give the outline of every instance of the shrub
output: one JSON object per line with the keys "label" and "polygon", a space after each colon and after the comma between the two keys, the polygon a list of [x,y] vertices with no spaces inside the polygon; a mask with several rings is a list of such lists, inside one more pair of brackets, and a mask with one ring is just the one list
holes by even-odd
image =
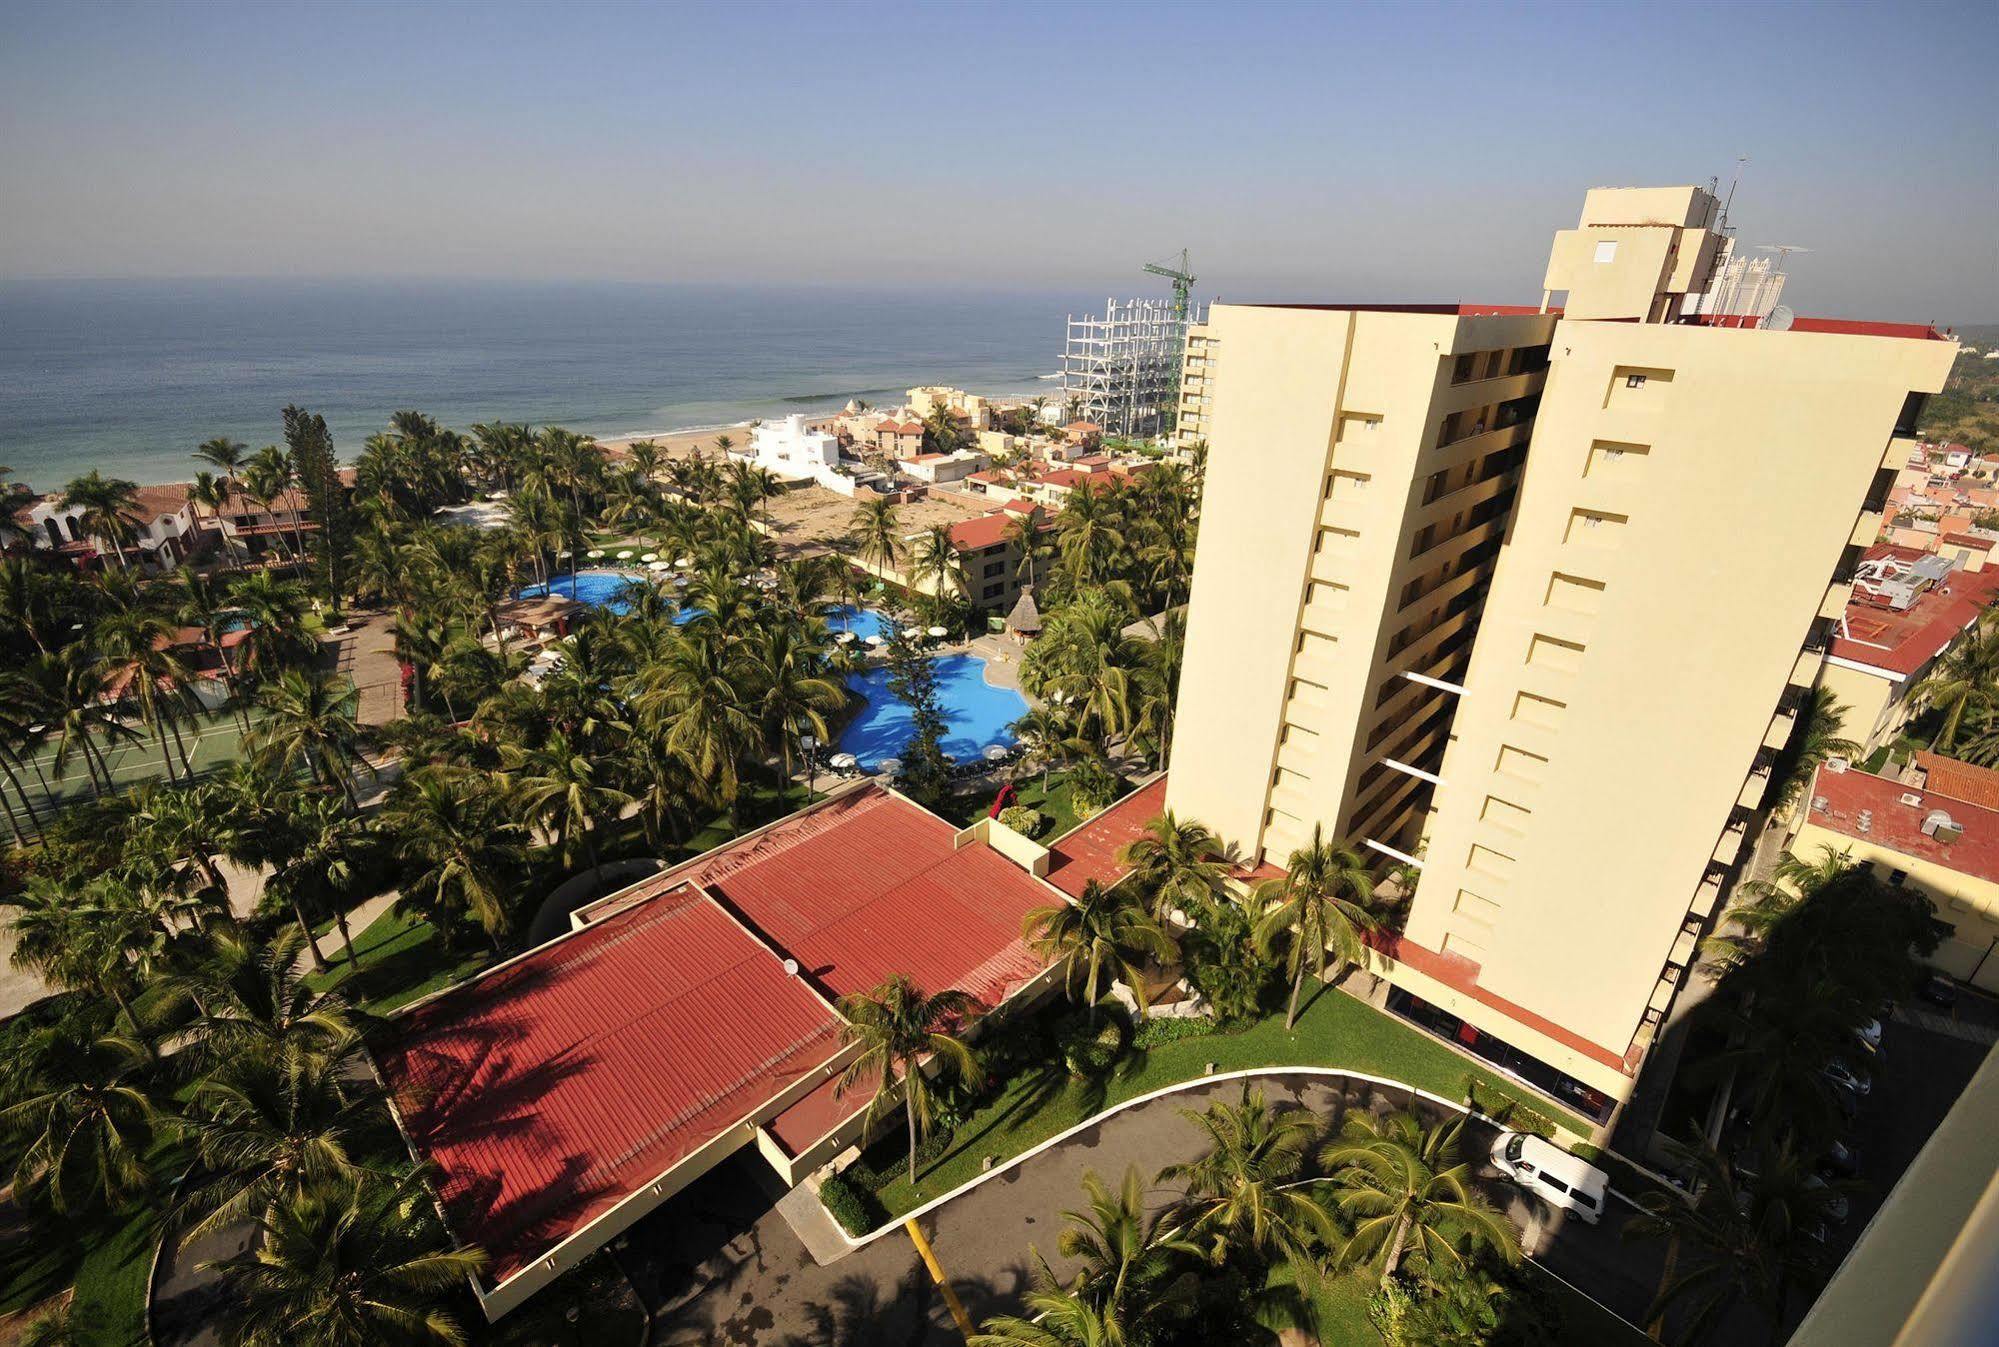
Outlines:
{"label": "shrub", "polygon": [[1219,1027],[1213,1016],[1202,1016],[1175,1019],[1147,1018],[1138,1028],[1133,1038],[1133,1046],[1139,1049],[1151,1049],[1171,1042],[1202,1037],[1216,1033]]}
{"label": "shrub", "polygon": [[822,1203],[848,1234],[858,1236],[868,1233],[886,1220],[886,1213],[872,1194],[859,1191],[841,1174],[833,1174],[824,1179],[820,1185],[819,1196]]}
{"label": "shrub", "polygon": [[1038,835],[1047,821],[1043,814],[1028,806],[1016,805],[1004,809],[999,816],[999,823],[1025,837],[1032,838]]}
{"label": "shrub", "polygon": [[1105,1014],[1100,1017],[1096,1026],[1092,1028],[1086,1015],[1078,1015],[1062,1025],[1057,1035],[1064,1065],[1071,1075],[1078,1078],[1090,1078],[1108,1071],[1123,1053],[1125,1042],[1125,1029],[1121,1015]]}
{"label": "shrub", "polygon": [[[1553,1140],[1558,1127],[1553,1119],[1511,1098],[1494,1092],[1474,1075],[1468,1072],[1461,1079],[1462,1096],[1471,1108],[1496,1120],[1504,1127]],[[1481,1090],[1486,1091],[1486,1097],[1481,1097]]]}

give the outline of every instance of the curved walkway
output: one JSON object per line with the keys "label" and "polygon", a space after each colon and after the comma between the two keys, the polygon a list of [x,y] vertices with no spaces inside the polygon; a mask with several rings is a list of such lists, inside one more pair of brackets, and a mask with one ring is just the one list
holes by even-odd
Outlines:
{"label": "curved walkway", "polygon": [[[660,1347],[713,1343],[744,1347],[877,1343],[901,1347],[945,1347],[958,1339],[909,1242],[893,1226],[829,1267],[816,1264],[781,1217],[753,1192],[765,1168],[750,1156],[717,1170],[632,1231],[626,1260],[656,1317],[654,1343]],[[1181,1113],[1240,1093],[1243,1079],[1194,1081],[1167,1094],[1140,1099],[1082,1126],[924,1210],[920,1218],[967,1309],[977,1319],[1017,1306],[1028,1281],[1030,1244],[1049,1257],[1058,1275],[1069,1269],[1054,1251],[1063,1209],[1079,1204],[1083,1172],[1093,1169],[1114,1182],[1132,1164],[1145,1176],[1198,1153],[1201,1134]],[[1640,1312],[1658,1278],[1655,1251],[1620,1240],[1621,1206],[1599,1226],[1556,1225],[1548,1213],[1481,1165],[1487,1190],[1520,1224],[1538,1261],[1629,1316]],[[1333,1121],[1353,1107],[1387,1110],[1408,1106],[1409,1088],[1335,1073],[1273,1070],[1247,1079],[1273,1102],[1299,1102]],[[1481,1120],[1467,1130],[1466,1153],[1476,1161],[1489,1147],[1494,1131]],[[1171,1187],[1153,1186],[1149,1199],[1162,1205],[1178,1195]],[[1451,1105],[1423,1099],[1421,1108],[1438,1114]]]}

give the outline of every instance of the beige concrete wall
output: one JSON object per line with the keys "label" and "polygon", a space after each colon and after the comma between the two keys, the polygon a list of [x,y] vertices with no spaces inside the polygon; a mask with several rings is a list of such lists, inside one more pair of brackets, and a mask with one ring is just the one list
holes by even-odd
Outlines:
{"label": "beige concrete wall", "polygon": [[1783,738],[1772,712],[1800,665],[1800,647],[1815,614],[1838,611],[1827,590],[1907,392],[1941,386],[1954,345],[1842,335],[1563,321],[1554,333],[1553,363],[1516,514],[1489,598],[1431,819],[1428,859],[1407,927],[1415,941],[1478,961],[1481,986],[1618,1053],[1632,1041],[1711,860],[1730,852],[1723,830],[1749,789],[1748,773],[1760,745]]}
{"label": "beige concrete wall", "polygon": [[1310,564],[1352,314],[1214,306],[1207,325],[1211,336],[1227,345],[1235,382],[1216,387],[1209,430],[1210,453],[1202,503],[1202,542],[1192,580],[1187,650],[1180,687],[1167,804],[1183,817],[1200,818],[1224,838],[1254,847],[1259,837],[1281,719],[1297,618]]}
{"label": "beige concrete wall", "polygon": [[[1213,379],[1215,403],[1203,511],[1204,545],[1197,562],[1168,801],[1176,811],[1202,819],[1251,855],[1280,863],[1319,826],[1335,841],[1371,818],[1385,840],[1418,812],[1426,786],[1418,775],[1384,776],[1377,765],[1388,755],[1421,771],[1442,753],[1444,694],[1400,677],[1454,658],[1450,639],[1475,621],[1475,611],[1447,611],[1484,581],[1490,562],[1454,569],[1465,552],[1498,535],[1517,468],[1481,478],[1478,470],[1524,445],[1528,426],[1499,426],[1496,408],[1537,391],[1542,373],[1506,373],[1513,350],[1546,343],[1553,318],[1216,306],[1205,331],[1232,354]],[[1453,380],[1458,353],[1475,352],[1480,375],[1498,352],[1494,375]],[[1447,421],[1459,428],[1450,443],[1440,443]]]}
{"label": "beige concrete wall", "polygon": [[1842,720],[1841,737],[1853,740],[1869,752],[1883,743],[1890,742],[1910,715],[1904,696],[1909,683],[1891,677],[1884,671],[1872,670],[1830,658],[1825,661],[1820,677],[1820,684],[1831,691],[1837,704],[1847,708]]}

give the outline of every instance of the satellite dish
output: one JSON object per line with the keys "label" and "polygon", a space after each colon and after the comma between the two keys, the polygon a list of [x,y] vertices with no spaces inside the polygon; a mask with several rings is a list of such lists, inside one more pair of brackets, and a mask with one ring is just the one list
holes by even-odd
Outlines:
{"label": "satellite dish", "polygon": [[1782,331],[1791,329],[1795,320],[1794,311],[1788,306],[1780,304],[1773,308],[1763,325],[1768,330]]}
{"label": "satellite dish", "polygon": [[788,976],[796,977],[801,967],[795,958],[786,958],[783,963],[783,969]]}

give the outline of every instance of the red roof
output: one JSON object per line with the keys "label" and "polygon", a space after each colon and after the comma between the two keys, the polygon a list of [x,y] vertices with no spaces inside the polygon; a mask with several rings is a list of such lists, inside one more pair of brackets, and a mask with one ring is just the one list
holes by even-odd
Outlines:
{"label": "red roof", "polygon": [[1941,544],[1963,546],[1978,550],[1990,550],[1994,544],[1994,539],[1961,532],[1952,532],[1940,536]]}
{"label": "red roof", "polygon": [[1062,488],[1073,488],[1085,483],[1089,474],[1070,469],[1063,469],[1038,475],[1034,480],[1039,484]]}
{"label": "red roof", "polygon": [[[1999,811],[1936,792],[1925,790],[1853,769],[1837,772],[1822,766],[1814,777],[1808,822],[1846,837],[1865,841],[1896,853],[1928,861],[1952,871],[1999,882]],[[1960,837],[1947,842],[1923,833],[1922,825],[1933,811],[1942,810],[1964,831]],[[1921,801],[1916,805],[1902,803],[1902,796],[1913,794]],[[1859,818],[1863,811],[1869,815],[1867,828],[1863,832]]]}
{"label": "red roof", "polygon": [[1064,428],[1066,431],[1082,434],[1097,433],[1101,432],[1102,427],[1096,423],[1086,420],[1079,420],[1068,423]]}
{"label": "red roof", "polygon": [[489,1285],[506,1279],[705,1144],[756,1112],[786,1085],[824,1065],[838,1050],[838,1019],[803,981],[785,975],[778,957],[697,888],[684,885],[529,953],[401,1015],[376,1054],[416,1150],[440,1170],[439,1192],[456,1235],[487,1250]]}
{"label": "red roof", "polygon": [[1031,514],[1040,509],[1039,504],[1031,500],[1016,497],[1005,502],[1001,505],[1001,510],[1017,514]]}
{"label": "red roof", "polygon": [[[1844,619],[1845,633],[1831,641],[1831,656],[1901,675],[1911,675],[1944,649],[1999,596],[1999,567],[1972,572],[1953,570],[1945,584],[1928,590],[1906,610],[1899,613],[1870,605],[1857,597],[1848,604]],[[1925,555],[1918,550],[1885,546],[1869,550],[1866,556],[1895,555],[1908,559]]]}
{"label": "red roof", "polygon": [[1148,824],[1165,810],[1166,778],[1164,774],[1053,842],[1046,879],[1072,897],[1080,896],[1086,883],[1091,880],[1108,885],[1123,877],[1127,868],[1117,858],[1125,846],[1142,834]]}
{"label": "red roof", "polygon": [[[952,525],[949,534],[953,547],[962,552],[977,552],[1004,543],[1014,522],[1012,515],[1025,512],[1013,509],[1017,502],[1008,502],[1001,510]],[[1036,522],[1039,529],[1053,528],[1053,521],[1043,517]]]}
{"label": "red roof", "polygon": [[1050,905],[1054,897],[1029,874],[984,845],[955,846],[953,825],[901,797],[870,785],[779,824],[744,845],[675,872],[703,883],[782,953],[798,959],[808,975],[834,997],[869,990],[891,975],[905,974],[928,992],[958,987],[993,1005],[1044,966],[1021,942],[1021,923],[1029,911]]}
{"label": "red roof", "polygon": [[1924,773],[1924,790],[1991,809],[1999,809],[1999,771],[1966,763],[1927,751],[1919,750],[1914,755],[1915,766]]}

